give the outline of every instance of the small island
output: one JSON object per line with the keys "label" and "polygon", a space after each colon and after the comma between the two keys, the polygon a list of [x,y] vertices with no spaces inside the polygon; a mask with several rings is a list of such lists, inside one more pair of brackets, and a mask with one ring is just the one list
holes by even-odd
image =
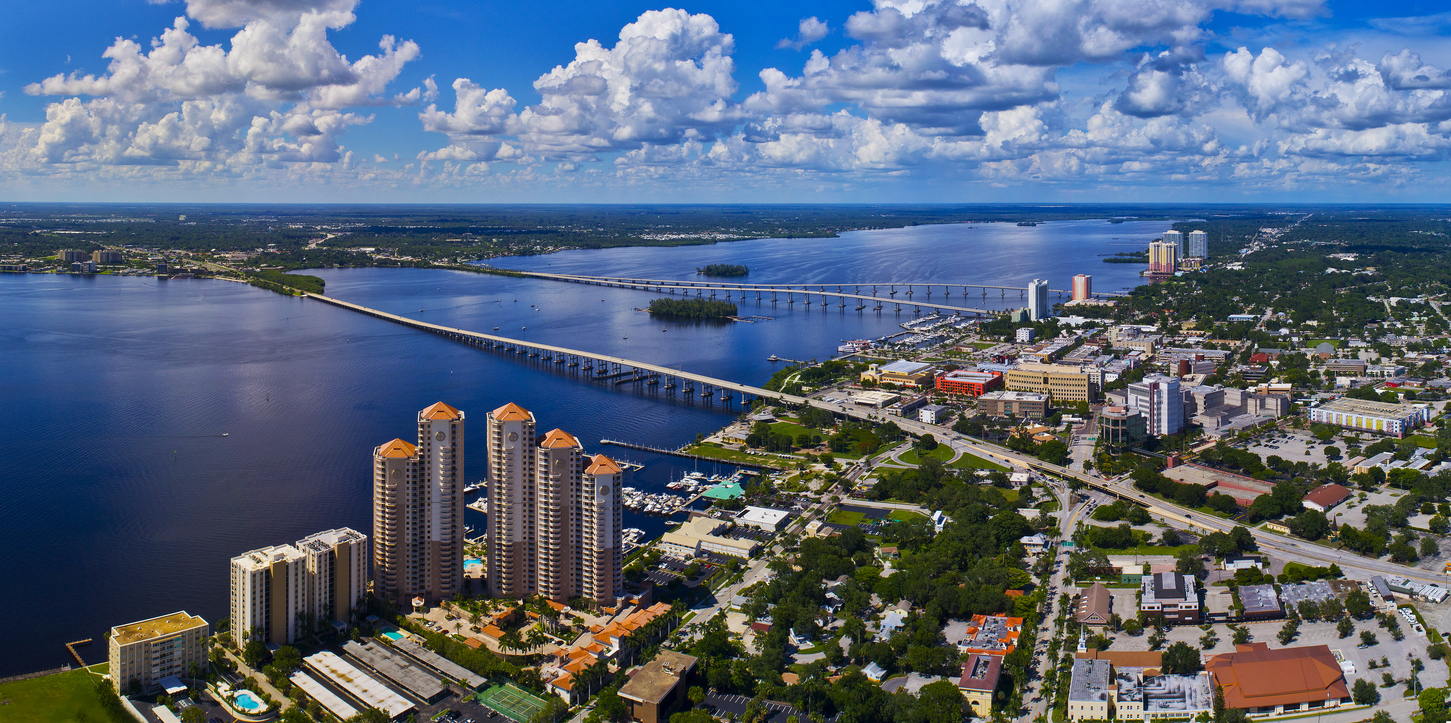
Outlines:
{"label": "small island", "polygon": [[749,272],[748,267],[744,265],[726,264],[710,264],[704,267],[697,267],[697,272],[699,275],[719,277],[740,277],[747,276]]}
{"label": "small island", "polygon": [[681,299],[659,298],[651,301],[648,308],[649,314],[681,318],[710,319],[722,319],[735,316],[737,312],[737,304],[730,302],[705,299]]}
{"label": "small island", "polygon": [[1138,252],[1121,252],[1102,259],[1104,263],[1127,264],[1146,264],[1149,260],[1147,251],[1142,251]]}

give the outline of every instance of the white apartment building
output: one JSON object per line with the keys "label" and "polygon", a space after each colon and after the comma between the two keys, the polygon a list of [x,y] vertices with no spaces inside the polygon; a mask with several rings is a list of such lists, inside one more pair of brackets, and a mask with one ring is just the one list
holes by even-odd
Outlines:
{"label": "white apartment building", "polygon": [[1171,229],[1163,233],[1161,238],[1163,242],[1173,244],[1177,258],[1184,258],[1186,255],[1185,239],[1183,233],[1179,231]]}
{"label": "white apartment building", "polygon": [[134,683],[142,692],[150,691],[165,678],[189,676],[192,664],[202,671],[208,668],[207,639],[210,635],[210,627],[204,619],[182,611],[168,615],[112,628],[109,638],[109,675],[119,694],[126,695]]}
{"label": "white apartment building", "polygon": [[1146,416],[1148,434],[1159,436],[1176,434],[1184,429],[1183,399],[1178,379],[1160,375],[1145,376],[1143,381],[1128,385],[1127,396],[1128,407],[1138,410]]}
{"label": "white apartment building", "polygon": [[234,637],[239,647],[246,640],[255,639],[274,645],[291,644],[301,636],[304,616],[308,609],[307,603],[309,582],[307,571],[307,556],[293,545],[276,545],[257,549],[232,558],[230,565],[230,619]]}
{"label": "white apartment building", "polygon": [[1028,284],[1029,319],[1035,321],[1050,317],[1052,313],[1052,307],[1049,301],[1049,288],[1047,280],[1035,279]]}
{"label": "white apartment building", "polygon": [[1194,230],[1189,233],[1188,236],[1185,256],[1189,258],[1197,258],[1202,259],[1207,258],[1207,233],[1202,230]]}

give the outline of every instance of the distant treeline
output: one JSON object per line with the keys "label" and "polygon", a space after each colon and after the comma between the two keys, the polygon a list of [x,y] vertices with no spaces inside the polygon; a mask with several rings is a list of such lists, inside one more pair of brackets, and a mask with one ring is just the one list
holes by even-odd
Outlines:
{"label": "distant treeline", "polygon": [[720,277],[742,277],[748,275],[749,271],[747,266],[743,265],[725,264],[710,264],[704,267],[697,267],[697,273],[701,275]]}
{"label": "distant treeline", "polygon": [[287,289],[294,289],[300,291],[317,294],[324,294],[325,280],[315,276],[284,273],[275,269],[248,273],[248,281],[254,285],[283,293],[288,293]]}
{"label": "distant treeline", "polygon": [[1140,252],[1121,252],[1103,259],[1103,263],[1133,264],[1144,263],[1148,262],[1148,251],[1142,251]]}
{"label": "distant treeline", "polygon": [[737,304],[725,301],[702,299],[679,299],[659,298],[651,301],[647,310],[652,314],[685,318],[724,318],[737,315]]}

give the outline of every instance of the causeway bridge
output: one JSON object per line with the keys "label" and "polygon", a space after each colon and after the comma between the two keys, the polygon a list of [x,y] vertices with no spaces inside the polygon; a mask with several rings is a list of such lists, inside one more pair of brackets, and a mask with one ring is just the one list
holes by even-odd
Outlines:
{"label": "causeway bridge", "polygon": [[520,360],[615,386],[626,384],[642,386],[653,392],[682,395],[683,399],[694,401],[697,397],[704,403],[734,404],[738,398],[743,407],[755,398],[763,398],[794,405],[805,403],[808,399],[713,377],[631,359],[488,334],[428,323],[317,294],[307,293],[307,297],[353,311],[420,330],[437,334],[458,342],[510,355]]}

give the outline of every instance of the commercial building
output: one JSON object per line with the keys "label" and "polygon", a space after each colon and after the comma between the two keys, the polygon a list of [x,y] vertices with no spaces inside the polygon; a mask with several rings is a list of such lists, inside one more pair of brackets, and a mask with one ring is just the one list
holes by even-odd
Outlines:
{"label": "commercial building", "polygon": [[1128,406],[1138,410],[1146,416],[1148,434],[1159,436],[1177,434],[1183,430],[1184,422],[1183,399],[1178,379],[1159,375],[1146,376],[1143,381],[1128,385],[1127,396]]}
{"label": "commercial building", "polygon": [[1185,239],[1184,234],[1179,231],[1171,229],[1162,234],[1162,242],[1172,244],[1175,250],[1177,259],[1186,257]]}
{"label": "commercial building", "polygon": [[781,529],[792,514],[788,511],[761,507],[748,506],[736,516],[736,523],[774,533]]}
{"label": "commercial building", "polygon": [[[1202,714],[1213,713],[1214,691],[1210,676],[1202,672],[1195,675],[1159,675],[1159,663],[1149,666],[1124,665],[1104,658],[1075,658],[1068,696],[1068,717],[1070,721],[1089,720],[1129,720],[1148,721],[1166,719],[1195,719]],[[1148,657],[1129,653],[1134,657]]]}
{"label": "commercial building", "polygon": [[1099,417],[1099,433],[1107,444],[1118,447],[1128,447],[1143,442],[1147,437],[1147,417],[1137,409],[1123,406],[1106,406],[1101,411]]}
{"label": "commercial building", "polygon": [[1052,307],[1049,301],[1049,288],[1048,281],[1044,279],[1034,279],[1029,284],[1027,289],[1029,318],[1033,321],[1049,318],[1052,314]]}
{"label": "commercial building", "polygon": [[622,570],[622,497],[620,493],[623,472],[620,466],[603,454],[589,458],[589,465],[584,471],[581,511],[583,519],[581,545],[582,572],[580,593],[602,605],[613,605],[624,593]]}
{"label": "commercial building", "polygon": [[490,412],[487,416],[489,455],[488,489],[490,512],[486,519],[489,549],[486,561],[486,574],[490,593],[499,597],[522,598],[537,591],[536,548],[536,500],[534,486],[537,459],[533,444],[535,437],[535,415],[510,402]]}
{"label": "commercial building", "polygon": [[661,650],[654,659],[642,667],[619,691],[619,696],[629,707],[632,719],[641,723],[662,723],[666,718],[663,714],[684,701],[687,687],[680,683],[687,678],[698,662],[698,658],[669,650]]}
{"label": "commercial building", "polygon": [[1310,410],[1310,420],[1314,422],[1391,435],[1401,438],[1424,422],[1428,420],[1428,411],[1424,408],[1409,404],[1399,404],[1342,397]]}
{"label": "commercial building", "polygon": [[1155,241],[1149,244],[1149,250],[1150,272],[1156,274],[1171,274],[1176,272],[1178,267],[1178,247],[1175,242]]}
{"label": "commercial building", "polygon": [[759,547],[759,543],[749,538],[736,538],[718,534],[728,523],[718,519],[701,515],[688,520],[675,530],[663,534],[660,540],[660,549],[667,554],[688,558],[699,556],[703,552],[710,552],[748,559]]}
{"label": "commercial building", "polygon": [[1146,617],[1162,619],[1166,624],[1198,624],[1201,612],[1196,578],[1175,572],[1161,572],[1143,577],[1139,611]]}
{"label": "commercial building", "polygon": [[958,645],[960,651],[967,653],[988,654],[1005,656],[1011,654],[1016,648],[1016,644],[1022,632],[1023,619],[998,615],[973,615],[969,622],[965,641]]}
{"label": "commercial building", "polygon": [[977,718],[986,719],[991,717],[992,698],[999,682],[1001,672],[1002,656],[985,654],[974,654],[962,665],[962,673],[958,683],[959,690]]}
{"label": "commercial building", "polygon": [[926,404],[919,409],[917,417],[920,422],[936,425],[944,423],[951,416],[951,409],[943,405],[933,404]]}
{"label": "commercial building", "polygon": [[1041,419],[1047,416],[1049,405],[1049,396],[1041,393],[1010,391],[994,391],[981,395],[978,399],[978,409],[981,414],[991,417],[1005,417],[1010,416],[1022,419]]}
{"label": "commercial building", "polygon": [[975,397],[1002,387],[1003,383],[1003,378],[1001,374],[976,371],[958,370],[938,376],[936,382],[936,387],[938,391],[950,394],[965,395]]}
{"label": "commercial building", "polygon": [[377,578],[375,593],[397,605],[418,596],[430,601],[451,598],[463,590],[464,497],[464,413],[440,401],[417,413],[418,435],[416,445],[397,439],[373,449],[375,554],[374,567]]}
{"label": "commercial building", "polygon": [[1075,618],[1080,625],[1097,626],[1108,625],[1112,616],[1112,598],[1109,589],[1101,583],[1095,583],[1080,593],[1078,606],[1075,612]]}
{"label": "commercial building", "polygon": [[1081,367],[1058,364],[1024,363],[1005,374],[1005,385],[1008,390],[1040,393],[1049,395],[1053,402],[1093,401],[1097,387],[1092,381],[1091,375]]}
{"label": "commercial building", "polygon": [[921,388],[933,386],[934,370],[933,365],[929,364],[899,360],[885,365],[870,365],[867,371],[863,372],[860,377],[862,381],[872,381],[879,384],[889,383],[902,387]]}
{"label": "commercial building", "polygon": [[257,549],[232,558],[230,562],[230,619],[234,637],[240,646],[244,641],[255,639],[273,645],[291,644],[303,634],[303,615],[308,612],[307,597],[309,582],[306,554],[291,545],[278,545]]}
{"label": "commercial building", "polygon": [[1240,585],[1238,594],[1243,610],[1242,616],[1244,620],[1261,620],[1278,618],[1284,615],[1280,599],[1274,585]]}
{"label": "commercial building", "polygon": [[1265,642],[1236,645],[1236,652],[1215,655],[1206,662],[1206,669],[1222,692],[1226,708],[1241,708],[1251,715],[1281,715],[1289,713],[1334,709],[1352,702],[1350,691],[1338,661],[1328,646],[1322,645],[1271,650]]}
{"label": "commercial building", "polygon": [[1034,340],[1036,332],[1034,328],[1030,327],[1023,327],[1016,329],[1014,338],[1017,343],[1028,343]]}
{"label": "commercial building", "polygon": [[210,627],[205,620],[182,611],[168,615],[112,628],[109,638],[109,675],[119,694],[124,695],[134,687],[144,692],[150,691],[168,677],[188,676],[193,665],[201,671],[207,670],[208,662],[206,640],[210,635]]}
{"label": "commercial building", "polygon": [[1335,507],[1351,497],[1351,491],[1343,486],[1331,483],[1319,486],[1314,489],[1303,498],[1302,503],[1305,508],[1318,511],[1324,513]]}
{"label": "commercial building", "polygon": [[1072,296],[1072,300],[1077,301],[1083,301],[1092,298],[1092,279],[1091,275],[1085,274],[1080,274],[1073,277]]}
{"label": "commercial building", "polygon": [[875,390],[870,390],[861,392],[851,396],[851,402],[856,405],[867,406],[879,409],[892,404],[901,398],[901,395],[895,393]]}
{"label": "commercial building", "polygon": [[1207,258],[1207,233],[1202,230],[1194,230],[1188,233],[1186,250],[1184,255],[1189,258],[1202,259]]}
{"label": "commercial building", "polygon": [[1067,712],[1069,720],[1110,720],[1110,715],[1117,692],[1112,672],[1112,664],[1107,660],[1074,659],[1068,695]]}

